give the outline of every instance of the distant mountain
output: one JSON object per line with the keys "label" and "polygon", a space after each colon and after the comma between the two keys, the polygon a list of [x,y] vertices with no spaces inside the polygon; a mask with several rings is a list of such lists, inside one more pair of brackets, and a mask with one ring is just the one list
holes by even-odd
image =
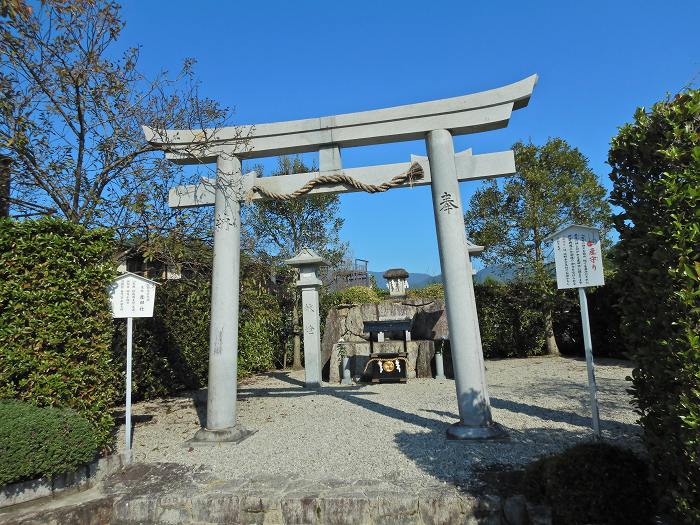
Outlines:
{"label": "distant mountain", "polygon": [[[477,284],[482,284],[489,279],[499,282],[507,282],[513,280],[516,275],[516,269],[505,265],[494,265],[483,268],[474,275],[474,282]],[[430,284],[438,283],[442,283],[442,278],[441,274],[433,276],[425,273],[409,273],[409,288],[414,289],[424,287]],[[386,289],[386,281],[382,276],[382,272],[376,272],[370,271],[369,274],[375,277],[378,287],[382,289]]]}
{"label": "distant mountain", "polygon": [[[409,272],[409,288],[421,288],[429,284],[438,283],[442,282],[441,279],[441,275],[433,276],[423,273],[413,273]],[[377,285],[381,289],[386,289],[386,281],[382,276],[383,272],[376,272],[370,271],[369,274],[375,277]]]}
{"label": "distant mountain", "polygon": [[507,282],[515,278],[516,274],[516,270],[515,268],[503,265],[492,265],[484,268],[477,272],[474,277],[474,282],[477,284],[482,284],[489,279],[499,282]]}

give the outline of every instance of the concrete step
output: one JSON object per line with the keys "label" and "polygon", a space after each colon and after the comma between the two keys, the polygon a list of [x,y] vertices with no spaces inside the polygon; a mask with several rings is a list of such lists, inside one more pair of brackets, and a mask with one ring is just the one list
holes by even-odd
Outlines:
{"label": "concrete step", "polygon": [[156,464],[135,464],[105,479],[99,493],[86,494],[81,501],[75,499],[62,506],[55,500],[51,508],[28,508],[18,512],[0,515],[0,523],[11,525],[48,524],[70,524],[158,525],[195,524],[202,525],[225,524],[321,524],[335,525],[410,524],[433,525],[459,524],[520,525],[545,525],[552,522],[547,509],[529,506],[521,496],[504,497],[464,493],[449,484],[426,486],[411,483],[380,480],[307,480],[299,478],[263,476],[245,480],[220,480],[212,478],[204,470],[177,464]]}

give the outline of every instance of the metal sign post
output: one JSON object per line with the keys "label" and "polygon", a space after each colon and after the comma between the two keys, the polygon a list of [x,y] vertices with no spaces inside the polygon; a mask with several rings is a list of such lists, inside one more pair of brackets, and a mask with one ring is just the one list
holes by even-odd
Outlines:
{"label": "metal sign post", "polygon": [[600,234],[598,229],[586,226],[570,225],[544,239],[553,241],[554,247],[557,282],[558,289],[578,288],[584,345],[587,367],[593,432],[598,439],[601,435],[594,366],[587,299],[585,292],[586,287],[604,285]]}
{"label": "metal sign post", "polygon": [[126,396],[125,419],[125,448],[126,452],[131,452],[131,429],[132,425],[131,410],[132,364],[133,318],[152,317],[153,313],[155,294],[155,288],[158,283],[143,277],[127,272],[116,278],[108,289],[109,293],[113,316],[115,318],[127,318],[126,351],[126,382],[125,386]]}
{"label": "metal sign post", "polygon": [[578,288],[584,343],[584,347],[587,366],[588,380],[590,392],[590,400],[592,416],[592,423],[594,432],[597,437],[600,437],[600,430],[599,415],[597,397],[597,389],[595,377],[590,330],[587,299],[584,288]]}
{"label": "metal sign post", "polygon": [[125,448],[127,451],[131,450],[131,397],[132,375],[132,346],[133,318],[128,316],[127,322],[126,375],[126,389],[125,428]]}

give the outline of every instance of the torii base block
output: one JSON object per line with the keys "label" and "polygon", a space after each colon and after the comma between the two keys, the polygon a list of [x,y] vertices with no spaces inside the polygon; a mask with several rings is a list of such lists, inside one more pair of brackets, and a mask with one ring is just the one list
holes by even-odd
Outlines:
{"label": "torii base block", "polygon": [[254,434],[258,430],[246,429],[237,424],[235,427],[222,430],[210,430],[203,428],[196,432],[193,438],[185,442],[182,446],[189,447],[208,446],[225,443],[235,444],[239,443]]}

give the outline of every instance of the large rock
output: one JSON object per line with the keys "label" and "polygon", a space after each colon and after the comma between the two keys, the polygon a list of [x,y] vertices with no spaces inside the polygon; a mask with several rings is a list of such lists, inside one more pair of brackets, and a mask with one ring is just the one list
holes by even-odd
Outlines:
{"label": "large rock", "polygon": [[[365,321],[374,321],[393,318],[413,318],[411,337],[413,341],[430,341],[448,337],[444,300],[435,299],[393,299],[380,302],[355,305],[341,305],[330,310],[326,319],[321,348],[321,356],[324,369],[324,379],[334,383],[340,380],[340,359],[335,345],[342,339],[347,344],[348,356],[359,356],[356,360],[351,359],[351,369],[355,373],[363,364],[360,356],[365,356],[365,346],[359,346],[357,351],[353,349],[353,343],[368,343],[371,335],[363,330]],[[409,367],[410,372],[414,370],[418,377],[432,377],[430,363],[434,355],[434,346],[419,346],[419,350],[425,348],[415,356],[415,367]]]}
{"label": "large rock", "polygon": [[414,320],[412,331],[412,336],[414,339],[437,340],[444,338],[448,338],[448,331],[446,313],[444,301],[440,300],[434,300],[421,305],[416,305],[416,313]]}
{"label": "large rock", "polygon": [[420,340],[411,342],[417,346],[415,368],[417,378],[430,378],[434,375],[432,367],[435,351],[435,345],[433,341],[425,340]]}

